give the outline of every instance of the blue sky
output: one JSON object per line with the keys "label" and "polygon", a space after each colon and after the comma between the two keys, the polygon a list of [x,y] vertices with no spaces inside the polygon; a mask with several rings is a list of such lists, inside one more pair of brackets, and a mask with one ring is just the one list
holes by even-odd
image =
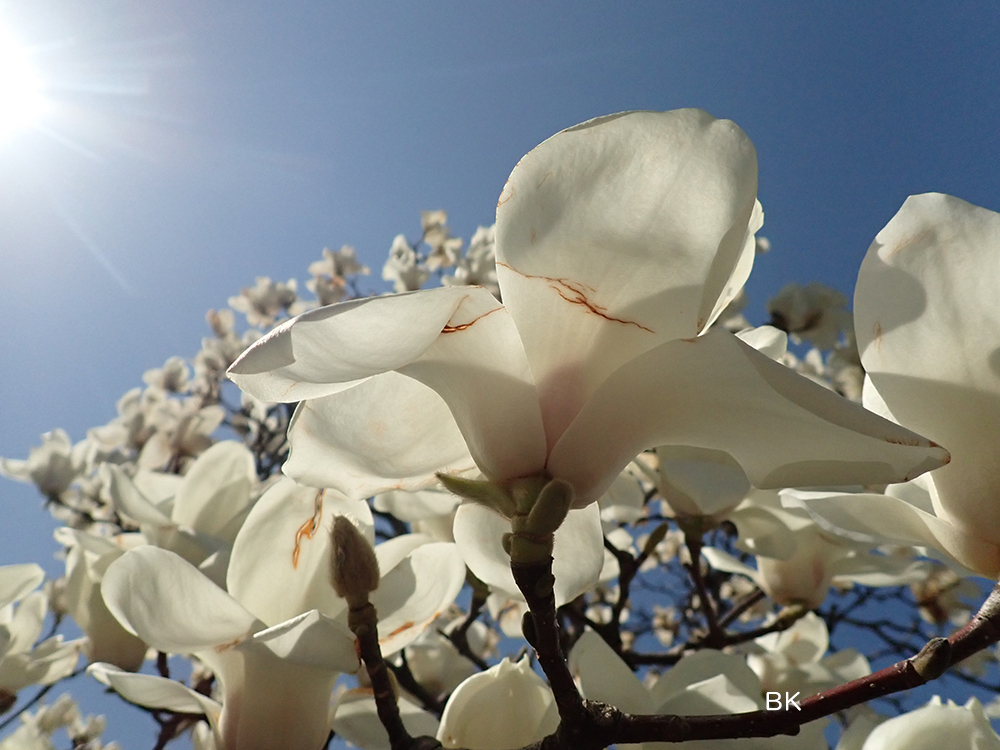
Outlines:
{"label": "blue sky", "polygon": [[[44,431],[63,426],[74,440],[114,416],[116,399],[172,354],[193,356],[206,329],[203,315],[261,275],[302,280],[324,246],[354,245],[377,276],[394,234],[419,235],[419,210],[447,208],[454,232],[468,239],[478,224],[489,224],[505,177],[523,153],[561,128],[613,111],[697,106],[740,123],[757,145],[769,254],[760,258],[749,285],[751,317],[763,321],[763,303],[786,282],[819,279],[848,293],[869,242],[910,193],[941,190],[995,210],[1000,209],[1000,15],[992,3],[722,2],[388,3],[224,1],[44,0],[29,3],[0,0],[0,19],[29,47],[58,107],[43,124],[0,145],[0,456],[23,457]],[[0,564],[39,559],[54,574],[52,527],[31,487],[0,481]]]}

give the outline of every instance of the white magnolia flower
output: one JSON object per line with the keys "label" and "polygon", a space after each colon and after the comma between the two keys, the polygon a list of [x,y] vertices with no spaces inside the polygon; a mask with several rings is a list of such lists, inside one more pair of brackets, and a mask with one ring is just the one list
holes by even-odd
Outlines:
{"label": "white magnolia flower", "polygon": [[108,491],[118,514],[138,524],[148,543],[176,552],[197,567],[213,554],[217,575],[210,569],[203,570],[219,584],[224,582],[226,565],[232,545],[259,492],[253,454],[241,443],[234,441],[219,441],[192,462],[184,476],[140,469],[131,478],[121,467],[106,465]]}
{"label": "white magnolia flower", "polygon": [[85,652],[91,662],[110,662],[125,670],[133,671],[141,667],[147,651],[147,645],[133,633],[126,631],[110,612],[101,593],[101,582],[109,566],[123,555],[127,549],[146,543],[140,534],[122,534],[109,538],[64,527],[55,531],[55,539],[66,547],[66,576],[62,596],[66,610],[87,637]]}
{"label": "white magnolia flower", "polygon": [[695,445],[729,452],[758,487],[895,481],[941,465],[947,454],[940,448],[799,377],[726,332],[708,329],[749,275],[762,213],[756,199],[756,158],[752,144],[737,126],[694,109],[663,113],[635,112],[598,118],[555,135],[519,161],[503,191],[497,208],[496,253],[503,306],[484,288],[453,287],[353,301],[309,312],[279,327],[246,352],[229,371],[234,382],[267,401],[303,401],[289,431],[293,450],[284,470],[307,485],[336,487],[352,497],[427,484],[436,472],[469,469],[469,456],[487,479],[502,484],[517,478],[545,475],[570,482],[578,509],[595,501],[642,448],[665,444]]}
{"label": "white magnolia flower", "polygon": [[92,672],[129,699],[144,705],[180,710],[206,714],[218,733],[221,748],[228,750],[264,750],[278,746],[294,750],[318,750],[329,733],[327,710],[337,674],[356,671],[359,665],[354,636],[345,626],[312,609],[270,628],[176,554],[149,545],[133,550],[108,567],[102,588],[110,610],[128,628],[160,651],[194,655],[209,666],[221,683],[222,707],[177,683],[150,675],[129,675],[104,664],[92,668]]}
{"label": "white magnolia flower", "polygon": [[500,663],[485,671],[471,676],[461,683],[451,695],[442,715],[437,737],[445,748],[463,747],[472,750],[499,750],[521,747],[541,739],[557,729],[559,719],[554,697],[547,683],[531,669],[530,660],[526,656],[516,663],[505,657]]}
{"label": "white magnolia flower", "polygon": [[855,297],[856,333],[866,371],[865,404],[945,445],[952,454],[952,462],[908,484],[889,487],[885,495],[867,494],[809,498],[808,506],[838,527],[882,539],[939,549],[966,568],[994,579],[1000,576],[1000,470],[996,434],[1000,418],[1000,308],[994,302],[1000,270],[1000,215],[949,196],[929,193],[910,197],[872,244],[860,270]]}
{"label": "white magnolia flower", "polygon": [[854,649],[848,648],[829,655],[829,633],[825,622],[813,612],[809,612],[785,631],[766,634],[756,639],[753,644],[760,650],[747,655],[747,663],[760,679],[763,692],[799,693],[805,697],[870,674],[871,668],[866,658]]}
{"label": "white magnolia flower", "polygon": [[820,527],[801,507],[782,507],[777,494],[771,491],[755,491],[729,516],[740,533],[737,545],[742,551],[756,555],[756,570],[721,549],[704,547],[702,553],[713,568],[749,577],[774,601],[782,605],[801,604],[811,609],[818,607],[826,599],[830,586],[857,583],[869,586],[894,586],[910,584],[925,578],[929,564],[925,561],[913,561],[905,557],[877,554],[869,549],[872,545],[852,541]]}
{"label": "white magnolia flower", "polygon": [[943,704],[939,696],[934,696],[928,704],[923,707],[888,720],[873,729],[861,746],[861,750],[939,750],[943,748],[969,748],[973,750],[1000,750],[1000,737],[993,731],[980,703],[976,698],[972,698],[962,707],[950,701]]}
{"label": "white magnolia flower", "polygon": [[[587,699],[602,701],[634,714],[654,714],[699,715],[741,713],[765,709],[761,683],[742,657],[709,649],[701,650],[686,656],[648,688],[641,681],[601,637],[588,629],[575,644],[569,655],[569,666],[581,692]],[[822,737],[826,719],[805,724],[797,737],[757,738],[681,743],[683,748],[748,748],[752,750],[809,750],[826,747]],[[675,746],[661,743],[645,743],[626,746],[656,750]]]}
{"label": "white magnolia flower", "polygon": [[73,446],[65,430],[57,429],[42,435],[42,446],[32,447],[27,460],[0,458],[0,475],[16,480],[34,483],[42,494],[48,497],[55,497],[64,492],[81,473],[85,462],[87,447],[86,441],[82,441]]}
{"label": "white magnolia flower", "polygon": [[47,596],[42,592],[34,590],[42,583],[44,576],[42,569],[34,564],[19,564],[0,567],[0,714],[9,709],[13,704],[18,691],[33,684],[50,685],[68,676],[75,669],[83,643],[79,640],[65,642],[60,634],[40,641],[47,613]]}

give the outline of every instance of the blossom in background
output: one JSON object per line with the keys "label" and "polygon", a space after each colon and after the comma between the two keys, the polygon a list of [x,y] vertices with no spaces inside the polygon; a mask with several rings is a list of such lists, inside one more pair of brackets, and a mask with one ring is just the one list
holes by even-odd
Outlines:
{"label": "blossom in background", "polygon": [[[708,328],[742,286],[750,271],[762,213],[756,199],[756,156],[751,142],[737,126],[692,109],[663,113],[637,112],[601,117],[557,134],[520,160],[497,203],[496,268],[504,305],[483,288],[453,287],[353,301],[307,313],[273,330],[232,365],[229,376],[242,388],[265,401],[303,401],[289,431],[293,451],[284,471],[306,484],[335,487],[354,497],[432,482],[435,471],[468,468],[469,455],[484,476],[497,484],[539,475],[566,480],[575,488],[575,508],[595,502],[640,450],[659,444],[695,445],[729,452],[756,485],[770,487],[896,481],[942,465],[946,451],[801,378],[728,333]],[[412,379],[403,398],[400,373]],[[384,445],[406,446],[399,456]]]}
{"label": "blossom in background", "polygon": [[933,547],[971,571],[993,578],[1000,577],[1000,462],[996,434],[1000,418],[1000,307],[994,303],[1000,271],[1000,215],[941,193],[910,196],[896,215],[876,237],[860,269],[855,298],[856,335],[867,375],[863,397],[867,406],[947,446],[953,461],[908,483],[889,487],[884,495],[863,493],[853,495],[801,494],[810,509],[837,527],[881,540]]}

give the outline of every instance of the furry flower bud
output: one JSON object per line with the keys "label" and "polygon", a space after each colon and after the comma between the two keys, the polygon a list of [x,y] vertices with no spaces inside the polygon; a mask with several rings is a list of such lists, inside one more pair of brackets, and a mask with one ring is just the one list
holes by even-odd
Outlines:
{"label": "furry flower bud", "polygon": [[367,601],[369,593],[378,587],[380,580],[378,564],[373,548],[347,517],[337,516],[332,527],[331,536],[332,549],[331,558],[331,582],[337,594],[347,600],[352,607]]}

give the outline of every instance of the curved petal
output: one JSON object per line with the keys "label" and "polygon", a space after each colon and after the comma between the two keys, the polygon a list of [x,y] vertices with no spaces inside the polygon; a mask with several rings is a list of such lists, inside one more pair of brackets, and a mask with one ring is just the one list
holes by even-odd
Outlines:
{"label": "curved petal", "polygon": [[669,342],[641,355],[618,370],[599,388],[553,450],[547,467],[551,476],[569,481],[577,491],[577,505],[595,500],[639,450],[658,444],[691,445],[725,451],[734,457],[758,488],[894,482],[937,467],[947,461],[948,453],[935,444],[872,413],[775,362],[727,332],[714,329],[695,339]]}
{"label": "curved petal", "polygon": [[350,501],[332,490],[319,490],[299,485],[288,479],[283,479],[267,490],[253,508],[235,541],[227,574],[227,588],[231,595],[264,623],[276,625],[315,608],[329,617],[335,617],[346,608],[346,603],[337,596],[329,580],[330,552],[329,528],[335,515],[347,515],[357,523],[370,542],[374,542],[374,527],[369,508],[364,501]]}
{"label": "curved petal", "polygon": [[305,485],[332,488],[352,498],[358,499],[393,489],[421,489],[437,482],[435,472],[462,473],[476,468],[467,446],[446,403],[432,390],[418,381],[394,372],[387,372],[337,394],[304,402],[298,406],[289,427],[290,456],[282,468],[285,474]]}
{"label": "curved petal", "polygon": [[410,644],[454,601],[465,582],[466,566],[455,544],[443,542],[424,544],[415,549],[382,578],[379,586],[371,596],[371,601],[379,614],[379,642],[383,655],[390,655]]}
{"label": "curved petal", "polygon": [[634,714],[653,714],[653,705],[648,691],[631,669],[597,633],[588,629],[580,636],[568,655],[568,665],[585,699],[605,702],[623,711]]}
{"label": "curved petal", "polygon": [[125,628],[155,648],[166,652],[189,653],[240,640],[248,635],[256,623],[255,618],[227,593],[213,584],[194,567],[172,552],[149,546],[129,551],[110,565],[104,576],[101,589],[108,608]]}
{"label": "curved petal", "polygon": [[949,701],[944,705],[936,695],[929,703],[918,709],[895,717],[874,728],[864,743],[863,750],[934,750],[941,747],[967,747],[979,750],[1000,750],[1000,737],[993,731],[980,703],[976,698],[971,698],[965,706],[959,706]]}
{"label": "curved petal", "polygon": [[551,447],[601,380],[627,360],[665,340],[696,335],[707,325],[744,255],[748,226],[754,211],[757,182],[756,154],[748,137],[734,124],[691,109],[663,113],[632,112],[598,118],[556,134],[522,158],[511,174],[498,203],[496,232],[497,274],[502,294],[520,333],[543,404],[546,432]]}
{"label": "curved petal", "polygon": [[311,310],[278,326],[245,351],[229,369],[228,375],[241,389],[264,401],[289,402],[318,398],[342,390],[345,385],[382,372],[396,369],[417,359],[434,343],[468,292],[466,287],[446,288],[355,300]]}
{"label": "curved petal", "polygon": [[867,534],[881,541],[931,547],[941,551],[960,564],[983,575],[994,578],[1000,575],[1000,545],[968,535],[946,522],[896,497],[867,493],[819,496],[800,495],[808,510],[835,527],[856,534]]}
{"label": "curved petal", "polygon": [[176,681],[158,676],[123,671],[112,665],[98,661],[87,668],[87,672],[101,683],[112,688],[125,699],[138,705],[182,713],[197,714],[203,713],[213,722],[217,721],[222,706],[210,698],[187,687]]}
{"label": "curved petal", "polygon": [[546,447],[537,397],[517,331],[505,309],[482,287],[447,287],[418,293],[354,301],[310,311],[280,327],[253,346],[230,369],[230,375],[243,389],[264,400],[292,401],[328,396],[371,376],[396,369],[432,387],[447,403],[477,465],[489,478],[501,480],[539,473],[544,464]]}
{"label": "curved petal", "polygon": [[[590,507],[571,511],[554,535],[553,569],[556,606],[560,606],[590,589],[599,579],[604,563],[603,534],[598,507],[594,504]],[[502,549],[502,535],[510,532],[510,522],[495,512],[475,503],[464,503],[457,509],[454,526],[455,539],[469,568],[478,578],[492,587],[518,599],[522,598],[511,572],[509,555]]]}
{"label": "curved petal", "polygon": [[[371,690],[363,689],[348,690],[341,696],[337,706],[332,728],[337,735],[353,745],[370,750],[392,750],[388,735],[377,714],[375,701]],[[430,713],[420,708],[400,695],[397,701],[402,722],[411,736],[415,737],[436,735],[440,722]]]}
{"label": "curved petal", "polygon": [[526,657],[515,664],[505,657],[500,663],[484,672],[471,676],[458,686],[449,699],[443,712],[437,738],[447,748],[465,747],[474,750],[502,747],[521,747],[541,739],[555,730],[559,722],[554,697],[548,685],[533,671]]}
{"label": "curved petal", "polygon": [[405,523],[450,515],[460,503],[460,498],[451,493],[438,490],[424,490],[415,492],[393,491],[383,493],[374,498],[373,505],[376,510],[389,513]]}
{"label": "curved petal", "polygon": [[19,600],[43,583],[45,575],[44,571],[39,565],[31,563],[0,566],[0,607]]}
{"label": "curved petal", "polygon": [[875,239],[860,269],[855,296],[856,330],[863,363],[876,389],[900,422],[945,445],[953,455],[952,463],[934,473],[940,496],[934,507],[937,515],[967,533],[1000,544],[1000,505],[981,499],[1000,495],[1000,466],[996,459],[996,426],[1000,421],[1000,308],[993,302],[1000,273],[1000,215],[944,194],[912,195]]}
{"label": "curved petal", "polygon": [[175,523],[193,528],[201,533],[232,542],[240,520],[253,500],[252,490],[258,483],[253,455],[244,444],[236,441],[220,441],[209,448],[196,459],[185,474],[175,496],[172,517]]}
{"label": "curved petal", "polygon": [[315,610],[311,610],[278,625],[258,632],[236,646],[237,650],[244,651],[257,648],[264,648],[285,663],[327,670],[335,672],[355,673],[360,665],[354,634],[343,624],[327,617]]}

